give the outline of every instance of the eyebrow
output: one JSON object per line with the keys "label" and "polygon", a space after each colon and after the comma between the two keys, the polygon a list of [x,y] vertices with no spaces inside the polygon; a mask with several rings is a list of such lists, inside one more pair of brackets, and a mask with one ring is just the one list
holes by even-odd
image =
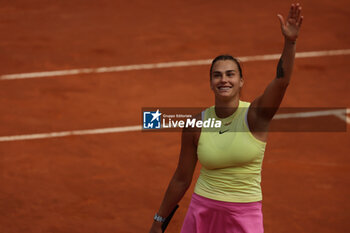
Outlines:
{"label": "eyebrow", "polygon": [[[228,72],[236,72],[236,70],[228,70],[224,71],[225,73]],[[213,71],[213,73],[221,73],[219,74],[223,73],[220,71]]]}

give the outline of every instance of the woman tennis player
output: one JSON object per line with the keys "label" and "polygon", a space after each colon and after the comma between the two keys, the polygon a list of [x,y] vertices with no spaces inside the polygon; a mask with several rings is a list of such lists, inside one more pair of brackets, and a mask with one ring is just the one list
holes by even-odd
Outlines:
{"label": "woman tennis player", "polygon": [[263,228],[261,178],[261,167],[264,155],[269,125],[280,105],[290,81],[295,57],[296,42],[303,19],[301,15],[301,5],[292,3],[286,22],[282,16],[278,15],[284,40],[284,46],[282,54],[277,66],[277,75],[266,88],[263,94],[255,99],[251,104],[240,100],[240,91],[243,85],[244,81],[240,64],[235,58],[229,55],[220,55],[213,60],[210,71],[210,84],[215,96],[215,105],[203,111],[200,117],[204,120],[214,118],[222,122],[222,127],[215,132],[202,130],[188,131],[184,130],[182,134],[181,150],[177,169],[172,178],[160,207],[154,218],[150,233],[160,233],[162,223],[184,195],[191,183],[197,160],[199,160],[202,166],[182,228],[181,233],[263,233]]}

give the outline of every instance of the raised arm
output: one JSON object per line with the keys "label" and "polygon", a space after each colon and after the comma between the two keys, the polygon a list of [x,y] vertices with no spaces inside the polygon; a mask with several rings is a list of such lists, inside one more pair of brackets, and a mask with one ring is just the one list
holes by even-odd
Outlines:
{"label": "raised arm", "polygon": [[284,46],[282,54],[277,66],[276,77],[270,83],[265,90],[263,94],[253,101],[248,112],[248,123],[252,131],[266,131],[269,123],[277,111],[283,98],[288,85],[289,85],[292,73],[295,55],[296,46],[296,42],[303,19],[301,15],[301,7],[299,3],[295,4],[292,4],[286,22],[281,14],[277,14],[281,25],[281,30],[284,37]]}

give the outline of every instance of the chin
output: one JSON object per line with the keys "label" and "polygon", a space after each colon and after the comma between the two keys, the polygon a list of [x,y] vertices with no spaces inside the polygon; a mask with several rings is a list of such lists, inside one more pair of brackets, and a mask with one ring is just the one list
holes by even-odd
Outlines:
{"label": "chin", "polygon": [[227,93],[227,94],[218,93],[217,95],[216,93],[216,98],[218,98],[224,100],[229,100],[234,98],[235,96],[231,94]]}

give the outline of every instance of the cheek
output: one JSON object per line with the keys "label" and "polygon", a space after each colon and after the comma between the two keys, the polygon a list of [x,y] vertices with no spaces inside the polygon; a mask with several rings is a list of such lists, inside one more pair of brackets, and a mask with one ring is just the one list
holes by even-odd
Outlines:
{"label": "cheek", "polygon": [[216,82],[212,80],[210,80],[210,87],[213,91],[214,89],[215,85],[216,87]]}
{"label": "cheek", "polygon": [[243,81],[239,76],[237,79],[236,77],[233,81],[234,86],[238,87],[242,87],[243,85]]}
{"label": "cheek", "polygon": [[239,78],[235,78],[232,82],[233,82],[234,86],[239,87],[237,86],[241,86],[241,80]]}

